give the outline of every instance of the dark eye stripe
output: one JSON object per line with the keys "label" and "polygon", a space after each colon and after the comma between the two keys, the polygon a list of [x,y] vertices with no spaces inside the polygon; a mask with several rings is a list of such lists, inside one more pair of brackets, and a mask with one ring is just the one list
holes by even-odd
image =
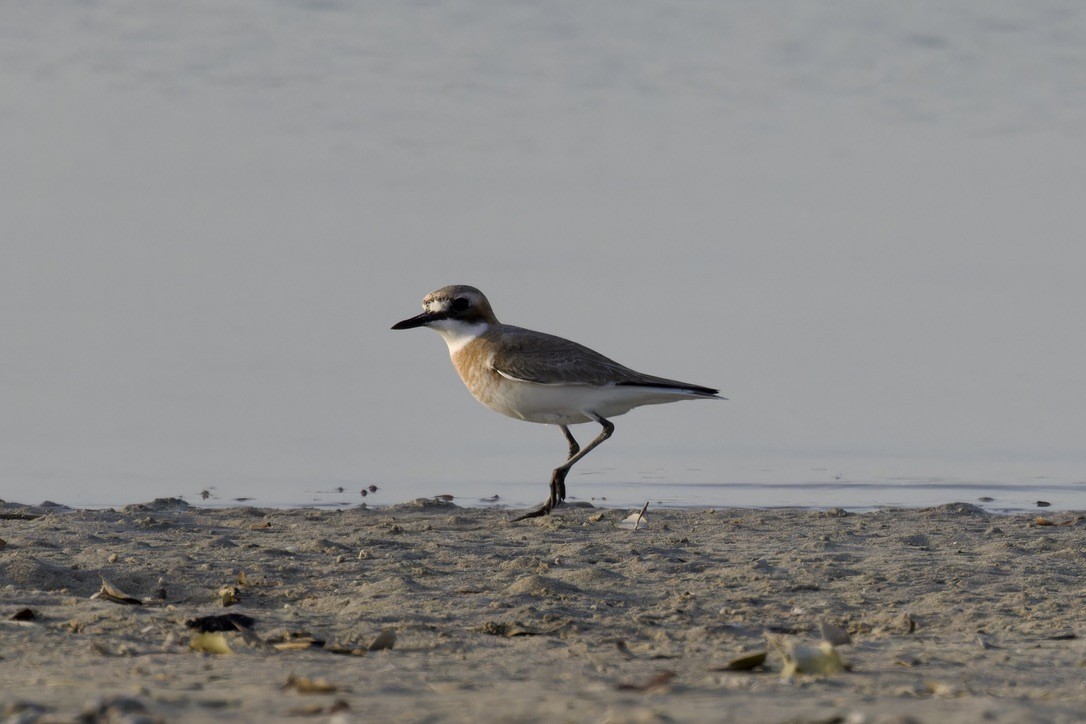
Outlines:
{"label": "dark eye stripe", "polygon": [[451,304],[451,309],[455,311],[464,311],[471,305],[468,299],[462,297],[460,298],[456,298]]}

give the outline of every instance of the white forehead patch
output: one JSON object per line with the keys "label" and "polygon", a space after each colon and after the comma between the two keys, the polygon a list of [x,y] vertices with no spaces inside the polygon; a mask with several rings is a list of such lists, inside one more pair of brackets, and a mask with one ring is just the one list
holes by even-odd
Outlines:
{"label": "white forehead patch", "polygon": [[450,304],[450,300],[446,298],[438,298],[424,302],[423,307],[424,311],[432,313],[435,312],[443,312],[448,310]]}

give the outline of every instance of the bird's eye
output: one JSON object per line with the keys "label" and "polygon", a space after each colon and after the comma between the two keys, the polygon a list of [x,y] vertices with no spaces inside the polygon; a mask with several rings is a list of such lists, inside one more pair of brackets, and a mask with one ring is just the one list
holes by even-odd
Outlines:
{"label": "bird's eye", "polygon": [[469,299],[461,297],[462,298],[456,298],[451,304],[451,309],[455,311],[463,311],[467,309],[470,305]]}

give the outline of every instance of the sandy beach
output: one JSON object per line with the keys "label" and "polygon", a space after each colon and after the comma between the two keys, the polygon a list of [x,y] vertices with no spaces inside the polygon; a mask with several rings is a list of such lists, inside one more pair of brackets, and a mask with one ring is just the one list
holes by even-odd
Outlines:
{"label": "sandy beach", "polygon": [[[176,500],[160,500],[109,511],[0,505],[0,720],[12,722],[270,720],[365,721],[466,721],[1003,722],[1080,721],[1086,708],[1086,653],[1083,598],[1086,593],[1086,523],[1081,515],[1067,512],[998,516],[966,503],[858,514],[791,509],[647,510],[644,527],[633,530],[617,524],[633,511],[568,506],[552,517],[512,524],[508,510],[467,508],[428,499],[380,509],[204,509]],[[104,577],[114,597],[101,595]]]}

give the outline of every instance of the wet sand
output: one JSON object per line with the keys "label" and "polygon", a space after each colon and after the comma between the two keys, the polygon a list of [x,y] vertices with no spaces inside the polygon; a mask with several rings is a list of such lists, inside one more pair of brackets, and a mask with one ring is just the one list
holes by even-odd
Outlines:
{"label": "wet sand", "polygon": [[[110,510],[67,511],[0,504],[0,720],[28,722],[265,720],[450,721],[1003,722],[1080,721],[1086,708],[1086,519],[1068,511],[998,517],[969,504],[851,514],[840,511],[723,509],[697,511],[647,510],[648,527],[630,531],[615,524],[633,511],[571,507],[549,518],[511,524],[512,512],[425,501],[379,509],[316,510],[206,509],[168,500]],[[826,675],[782,674],[790,646],[818,648],[823,629],[848,669]],[[250,629],[218,618],[229,631],[200,636],[186,622],[229,613],[252,618]],[[724,670],[736,658],[768,650],[763,668]],[[139,605],[96,597],[104,578]],[[228,646],[231,654],[193,650]]]}

